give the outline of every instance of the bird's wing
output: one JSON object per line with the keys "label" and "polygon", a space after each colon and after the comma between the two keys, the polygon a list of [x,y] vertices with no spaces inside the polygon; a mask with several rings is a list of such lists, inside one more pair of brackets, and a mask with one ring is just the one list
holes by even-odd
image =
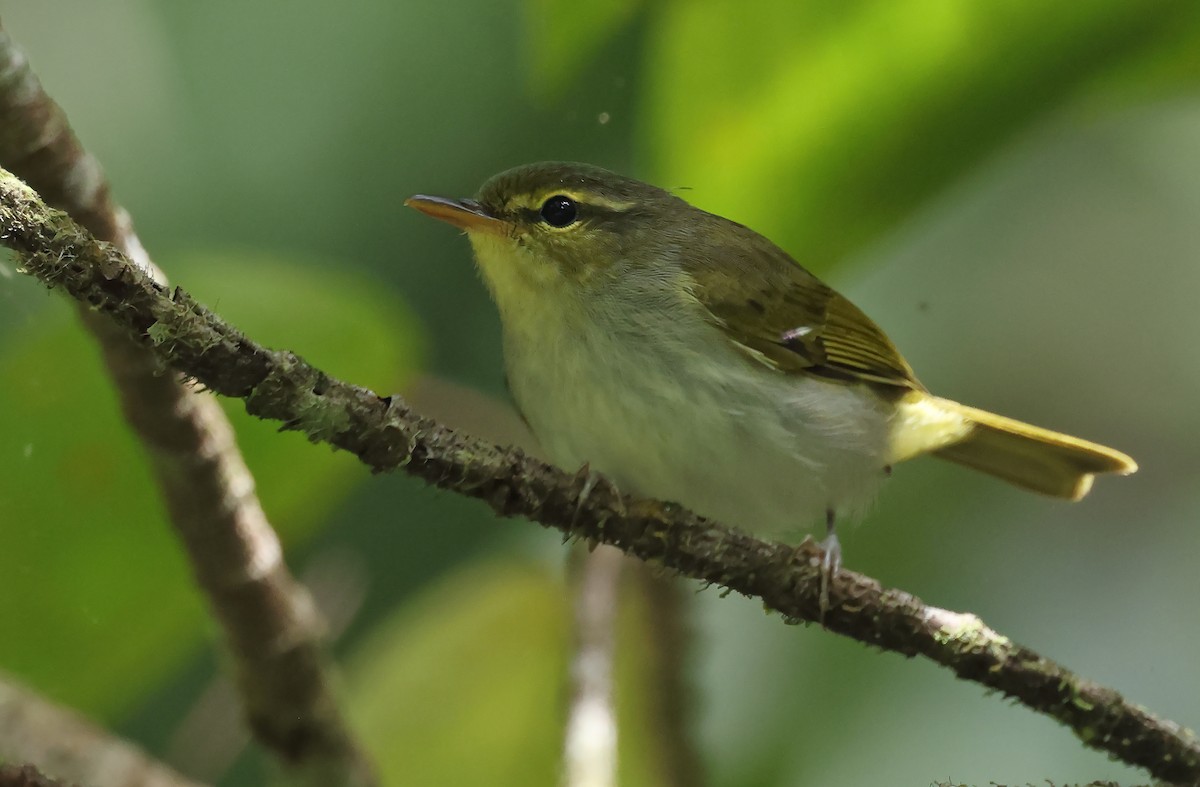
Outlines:
{"label": "bird's wing", "polygon": [[808,373],[836,381],[874,383],[906,389],[923,389],[906,361],[884,333],[856,306],[811,274],[770,241],[735,223],[736,231],[712,232],[705,246],[717,255],[706,264],[683,262],[694,283],[693,294],[715,323],[740,350],[761,362],[784,373]]}

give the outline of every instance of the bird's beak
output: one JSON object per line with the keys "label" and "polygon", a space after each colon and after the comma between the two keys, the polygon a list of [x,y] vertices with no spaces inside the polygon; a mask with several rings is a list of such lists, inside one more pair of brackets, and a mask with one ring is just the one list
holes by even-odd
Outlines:
{"label": "bird's beak", "polygon": [[436,219],[444,221],[469,232],[481,232],[498,235],[508,235],[511,229],[510,223],[492,216],[475,200],[458,200],[426,195],[416,195],[407,199],[404,204]]}

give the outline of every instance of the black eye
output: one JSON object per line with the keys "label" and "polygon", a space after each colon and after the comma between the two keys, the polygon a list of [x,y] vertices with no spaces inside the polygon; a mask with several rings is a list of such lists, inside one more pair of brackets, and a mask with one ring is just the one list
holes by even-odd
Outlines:
{"label": "black eye", "polygon": [[556,195],[547,199],[543,204],[540,210],[541,217],[549,225],[560,228],[568,226],[577,220],[577,205],[575,201],[564,195]]}

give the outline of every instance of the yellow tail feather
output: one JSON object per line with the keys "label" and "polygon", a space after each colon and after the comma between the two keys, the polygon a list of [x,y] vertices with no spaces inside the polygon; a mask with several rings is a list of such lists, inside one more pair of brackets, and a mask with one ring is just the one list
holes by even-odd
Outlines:
{"label": "yellow tail feather", "polygon": [[1129,456],[1110,448],[919,392],[915,392],[901,401],[893,445],[893,455],[896,461],[927,452],[989,474],[1031,491],[1078,501],[1089,492],[1095,475],[1101,473],[1131,474],[1138,466]]}

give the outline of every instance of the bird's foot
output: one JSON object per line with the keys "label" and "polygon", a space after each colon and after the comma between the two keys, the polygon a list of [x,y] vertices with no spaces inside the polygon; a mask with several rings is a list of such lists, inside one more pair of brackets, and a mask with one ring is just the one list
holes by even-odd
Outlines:
{"label": "bird's foot", "polygon": [[[571,529],[574,529],[579,519],[580,514],[590,498],[601,486],[606,486],[612,506],[621,517],[626,514],[622,495],[620,491],[611,479],[597,471],[592,470],[589,463],[585,463],[576,473],[575,478],[577,482],[581,482],[581,487],[576,499],[575,509],[572,516]],[[594,544],[589,544],[589,548],[594,548]],[[603,529],[603,521],[599,526]]]}
{"label": "bird's foot", "polygon": [[827,509],[826,518],[827,533],[820,545],[824,553],[821,565],[821,576],[819,598],[819,623],[824,626],[825,616],[830,607],[829,595],[831,582],[836,576],[842,565],[842,552],[839,540],[835,531],[835,522],[836,516],[833,509]]}

